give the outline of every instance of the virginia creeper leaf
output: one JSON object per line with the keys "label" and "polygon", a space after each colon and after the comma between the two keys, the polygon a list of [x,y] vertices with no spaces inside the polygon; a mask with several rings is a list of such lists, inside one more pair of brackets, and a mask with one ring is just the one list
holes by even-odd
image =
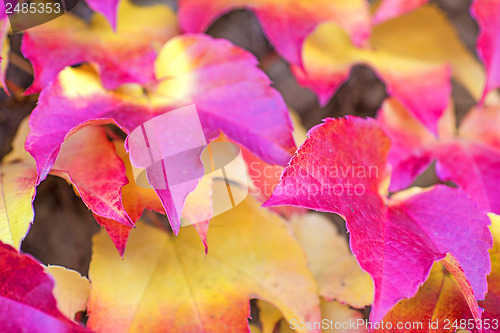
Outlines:
{"label": "virginia creeper leaf", "polygon": [[88,280],[77,272],[60,266],[51,265],[46,267],[45,268],[45,272],[53,278],[55,282],[53,293],[57,301],[57,308],[69,318],[74,319],[76,312],[85,311],[90,290],[90,285]]}
{"label": "virginia creeper leaf", "polygon": [[111,28],[104,17],[98,14],[94,15],[88,25],[84,20],[69,13],[47,23],[28,30],[23,37],[21,50],[24,56],[32,63],[34,72],[34,82],[26,93],[38,93],[44,88],[67,66],[88,62],[96,65],[101,76],[103,84],[106,88],[113,89],[125,83],[136,83],[145,84],[154,80],[154,61],[157,55],[156,44],[162,45],[178,33],[175,15],[171,9],[164,5],[146,6],[135,6],[130,0],[122,0],[120,6],[116,34]]}
{"label": "virginia creeper leaf", "polygon": [[[340,120],[327,119],[324,124],[314,127],[309,133],[309,137],[294,156],[282,175],[280,184],[265,205],[295,205],[317,210],[337,213],[345,218],[350,235],[350,246],[360,265],[372,276],[375,286],[375,295],[371,316],[372,321],[380,321],[399,300],[413,296],[419,287],[427,278],[433,262],[443,259],[448,252],[456,258],[473,289],[475,300],[483,299],[487,289],[486,276],[491,269],[487,249],[491,247],[491,235],[488,229],[489,219],[463,191],[440,185],[426,190],[411,190],[388,199],[383,194],[385,190],[384,183],[388,180],[387,159],[389,140],[374,120],[348,117]],[[476,246],[469,246],[472,240]]]}
{"label": "virginia creeper leaf", "polygon": [[34,212],[32,203],[34,199],[36,191],[35,187],[36,175],[36,170],[32,164],[20,161],[0,164],[0,241],[20,249],[20,244],[26,235],[34,218]]}
{"label": "virginia creeper leaf", "polygon": [[54,282],[44,271],[43,266],[29,256],[20,254],[15,249],[8,245],[0,243],[0,257],[2,269],[0,273],[0,326],[3,332],[10,333],[27,331],[35,333],[54,332],[88,332],[87,330],[65,317],[58,309],[53,294]]}
{"label": "virginia creeper leaf", "polygon": [[487,73],[487,78],[482,99],[483,100],[490,91],[499,87],[500,87],[500,23],[498,19],[500,12],[500,1],[496,0],[474,0],[471,9],[471,13],[475,18],[480,28],[477,44],[477,50],[480,57],[485,65]]}
{"label": "virginia creeper leaf", "polygon": [[128,182],[123,163],[116,154],[113,144],[107,138],[104,128],[100,126],[85,126],[72,134],[67,138],[55,163],[51,173],[62,177],[74,184],[84,202],[96,215],[117,221],[125,225],[134,226],[123,206],[121,196],[121,188]]}
{"label": "virginia creeper leaf", "polygon": [[434,5],[427,5],[403,17],[374,26],[369,48],[357,48],[351,43],[345,31],[338,26],[330,23],[321,25],[305,42],[303,51],[304,59],[304,70],[297,67],[292,68],[299,83],[313,90],[317,94],[321,104],[326,104],[341,85],[347,80],[352,66],[362,64],[372,67],[381,80],[385,83],[389,95],[397,97],[411,112],[419,120],[435,134],[437,130],[437,122],[448,104],[451,88],[449,79],[451,74],[466,86],[478,99],[481,93],[484,74],[480,64],[461,42],[457,34],[443,14]]}
{"label": "virginia creeper leaf", "polygon": [[[131,219],[134,223],[139,219],[145,209],[152,210],[164,214],[166,214],[160,200],[154,189],[150,188],[146,188],[137,184],[131,163],[125,150],[123,141],[116,140],[114,143],[117,153],[125,165],[128,182],[122,189],[122,199],[124,208],[128,212]],[[197,230],[204,245],[207,251],[207,245],[206,240],[208,228],[208,222],[212,216],[212,183],[213,179],[204,177],[193,192],[188,195],[182,215],[183,218],[191,222]],[[126,226],[113,220],[107,219],[100,216],[96,216],[97,221],[106,228],[113,242],[121,255],[124,253],[131,226]],[[143,170],[135,170],[139,173]],[[195,223],[197,220],[202,222]]]}
{"label": "virginia creeper leaf", "polygon": [[500,189],[495,185],[500,173],[500,124],[494,120],[500,118],[500,108],[496,106],[487,107],[471,110],[462,122],[458,131],[455,127],[451,108],[440,120],[442,130],[438,138],[434,138],[417,120],[410,116],[408,111],[396,99],[389,99],[383,104],[377,119],[393,142],[389,156],[389,161],[393,168],[393,177],[390,188],[392,192],[406,187],[434,160],[437,160],[436,171],[439,178],[444,181],[452,181],[468,193],[488,212],[500,213]]}
{"label": "virginia creeper leaf", "polygon": [[[26,150],[32,154],[37,162],[38,181],[43,180],[51,168],[66,135],[88,121],[100,123],[113,121],[125,131],[129,133],[148,120],[182,106],[195,103],[207,142],[218,136],[221,130],[232,140],[244,146],[266,161],[283,165],[287,163],[295,148],[291,133],[292,127],[287,108],[278,92],[269,86],[269,79],[259,70],[255,68],[257,61],[252,55],[223,40],[216,40],[204,35],[191,35],[174,38],[164,46],[156,63],[156,74],[161,81],[153,92],[145,96],[141,87],[131,86],[115,91],[104,90],[96,74],[88,68],[78,69],[66,68],[54,82],[41,93],[37,107],[30,117],[31,131],[26,143]],[[194,189],[195,184],[191,188],[173,198],[164,194],[165,189],[156,189],[169,218],[172,227],[176,233],[180,225],[179,217],[186,195]],[[190,155],[191,160],[177,164],[184,169],[186,165],[200,168],[199,156]]]}
{"label": "virginia creeper leaf", "polygon": [[247,0],[179,0],[179,19],[181,27],[185,32],[198,33],[205,31],[218,17],[236,8],[246,8],[252,10],[256,15],[262,26],[264,32],[277,51],[281,55],[289,62],[297,65],[301,65],[301,51],[304,40],[315,28],[320,23],[326,21],[334,21],[348,31],[355,45],[362,45],[369,36],[370,30],[370,16],[368,3],[364,0],[340,0],[332,2],[319,0],[307,1],[301,1],[287,0],[283,1],[271,0],[259,0],[255,1]]}
{"label": "virginia creeper leaf", "polygon": [[[287,319],[298,318],[304,321],[319,320],[319,302],[316,295],[316,287],[306,265],[306,259],[299,246],[293,239],[285,223],[275,215],[259,207],[258,203],[249,198],[234,209],[212,219],[209,240],[212,245],[206,257],[201,243],[194,229],[187,226],[176,239],[155,228],[139,223],[131,233],[126,253],[122,260],[105,234],[98,234],[94,239],[93,255],[89,273],[92,285],[88,311],[89,315],[88,327],[97,332],[138,332],[160,330],[168,327],[170,332],[248,332],[247,318],[250,313],[249,298],[264,299],[276,305]],[[120,307],[116,308],[116,299],[120,299]]]}
{"label": "virginia creeper leaf", "polygon": [[[441,10],[435,4],[428,4],[406,15],[375,25],[370,40],[370,45],[377,49],[381,49],[399,55],[405,55],[412,58],[431,63],[448,63],[451,67],[453,77],[469,91],[476,100],[480,99],[483,92],[485,80],[486,80],[483,66],[476,57],[464,44],[453,24]],[[405,5],[412,1],[404,1]]]}
{"label": "virginia creeper leaf", "polygon": [[[116,139],[113,143],[117,154],[125,166],[128,183],[121,188],[121,197],[123,206],[134,224],[142,215],[144,209],[153,210],[164,214],[164,210],[160,200],[153,189],[145,188],[137,185],[129,158],[125,150],[123,141]],[[125,225],[114,220],[100,216],[94,215],[98,223],[105,228],[119,253],[123,256],[129,235],[130,231],[133,227],[129,225]],[[106,168],[107,164],[101,167]]]}
{"label": "virginia creeper leaf", "polygon": [[0,241],[19,249],[21,242],[27,234],[34,217],[33,203],[36,193],[36,169],[34,159],[24,149],[24,143],[29,130],[27,117],[21,123],[12,142],[12,150],[5,156],[0,164]]}
{"label": "virginia creeper leaf", "polygon": [[444,64],[432,63],[381,49],[363,49],[357,48],[352,44],[347,35],[340,27],[332,23],[328,23],[320,26],[306,41],[304,45],[304,70],[294,66],[294,73],[300,83],[316,92],[322,105],[326,104],[336,91],[348,78],[352,66],[359,64],[365,64],[374,68],[381,79],[385,82],[389,95],[397,96],[412,112],[419,119],[427,126],[434,130],[436,129],[436,122],[447,105],[451,90],[450,79],[450,68]]}

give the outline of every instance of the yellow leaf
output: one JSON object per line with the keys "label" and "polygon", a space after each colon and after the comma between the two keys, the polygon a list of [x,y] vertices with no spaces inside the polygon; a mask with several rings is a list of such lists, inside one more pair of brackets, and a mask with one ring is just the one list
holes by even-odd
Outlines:
{"label": "yellow leaf", "polygon": [[90,290],[89,282],[86,278],[81,276],[78,272],[59,266],[49,266],[45,268],[45,272],[52,276],[55,281],[55,285],[53,293],[57,301],[57,306],[60,311],[69,318],[73,320],[77,312],[85,310]]}
{"label": "yellow leaf", "polygon": [[292,237],[286,223],[265,209],[260,209],[254,199],[249,197],[235,208],[212,219],[208,238],[210,249],[207,257],[195,229],[187,225],[177,239],[159,230],[141,223],[131,232],[126,252],[122,260],[108,236],[102,232],[94,237],[93,255],[89,271],[92,287],[89,304],[89,316],[88,327],[97,332],[143,332],[163,330],[168,327],[169,332],[248,332],[249,298],[257,298],[267,300],[279,308],[287,319],[298,318],[304,321],[319,320],[319,303],[313,278],[307,268],[306,259],[300,247]]}
{"label": "yellow leaf", "polygon": [[34,217],[34,213],[32,203],[35,193],[36,170],[33,165],[21,162],[16,163],[0,164],[0,241],[13,246],[18,249],[20,248],[20,243],[27,233]]}
{"label": "yellow leaf", "polygon": [[262,333],[262,332],[258,326],[252,323],[250,323],[249,326],[250,329],[250,333]]}
{"label": "yellow leaf", "polygon": [[361,308],[372,303],[374,295],[374,287],[371,277],[361,269],[355,258],[350,251],[348,247],[346,238],[340,235],[330,221],[325,217],[319,214],[314,213],[301,216],[292,222],[292,224],[296,238],[305,251],[309,261],[309,267],[317,282],[320,295],[327,299],[334,299],[357,308]]}
{"label": "yellow leaf", "polygon": [[428,4],[406,15],[385,22],[375,27],[370,40],[371,45],[376,48],[430,62],[446,62],[451,64],[454,77],[468,89],[476,100],[481,97],[485,82],[485,72],[481,64],[463,44],[451,23],[435,4]]}
{"label": "yellow leaf", "polygon": [[341,27],[330,22],[321,24],[305,41],[303,50],[304,68],[292,67],[299,83],[313,90],[318,96],[321,104],[325,104],[348,78],[352,67],[356,65],[366,65],[371,67],[385,84],[387,93],[401,101],[411,114],[434,133],[437,133],[438,121],[448,105],[451,88],[450,79],[452,75],[469,89],[475,97],[481,96],[486,76],[481,65],[460,41],[457,34],[441,12],[433,5],[428,5],[410,14],[396,20],[390,20],[374,27],[369,47],[359,48],[351,42],[347,33]]}

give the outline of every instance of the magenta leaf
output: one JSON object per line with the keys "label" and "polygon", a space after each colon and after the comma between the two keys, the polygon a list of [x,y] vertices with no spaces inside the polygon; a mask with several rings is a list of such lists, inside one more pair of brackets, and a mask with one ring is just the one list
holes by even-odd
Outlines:
{"label": "magenta leaf", "polygon": [[[204,35],[187,35],[173,39],[164,46],[156,63],[158,77],[163,80],[152,94],[159,102],[153,105],[136,97],[132,98],[122,91],[106,91],[94,71],[87,68],[76,69],[68,68],[40,94],[38,104],[30,118],[31,131],[26,142],[26,149],[37,161],[38,183],[45,178],[53,166],[62,144],[68,135],[86,123],[115,123],[128,134],[151,119],[186,105],[196,104],[206,143],[215,138],[222,132],[230,138],[248,149],[267,162],[285,165],[295,150],[292,134],[292,126],[287,107],[279,93],[270,86],[270,82],[263,72],[256,68],[257,60],[249,53],[223,40],[216,40]],[[181,209],[185,198],[195,184],[191,183],[182,188],[168,194],[163,187],[157,189],[175,231],[178,227]],[[165,167],[172,168],[172,174],[182,174],[187,164],[195,174],[200,165],[199,156],[194,162],[194,155],[187,154],[180,161]],[[184,139],[182,135],[170,136],[176,133],[165,133],[174,144],[180,145]]]}
{"label": "magenta leaf", "polygon": [[20,254],[11,246],[0,243],[0,260],[2,269],[0,271],[0,323],[1,331],[5,333],[30,332],[35,333],[58,332],[62,333],[79,332],[90,332],[67,318],[58,310],[55,298],[52,293],[54,286],[52,278],[45,273],[43,267],[36,261],[29,256]]}
{"label": "magenta leaf", "polygon": [[314,127],[309,133],[309,137],[299,149],[282,175],[281,181],[271,198],[266,202],[264,206],[293,205],[322,211],[338,213],[345,218],[350,236],[351,248],[361,266],[371,275],[375,283],[375,297],[371,315],[372,321],[380,321],[399,300],[415,295],[419,287],[427,278],[433,263],[444,258],[448,252],[457,259],[473,289],[475,300],[483,299],[487,289],[486,275],[491,271],[488,250],[493,245],[488,227],[490,220],[464,192],[441,185],[428,189],[410,190],[391,198],[386,198],[384,185],[388,179],[387,158],[390,142],[375,120],[347,117],[342,119],[326,119],[325,123]]}
{"label": "magenta leaf", "polygon": [[499,87],[500,87],[500,7],[500,1],[496,0],[474,0],[471,9],[472,16],[476,18],[480,30],[477,42],[477,50],[479,55],[486,67],[487,73],[486,83],[482,99],[483,100],[490,91]]}

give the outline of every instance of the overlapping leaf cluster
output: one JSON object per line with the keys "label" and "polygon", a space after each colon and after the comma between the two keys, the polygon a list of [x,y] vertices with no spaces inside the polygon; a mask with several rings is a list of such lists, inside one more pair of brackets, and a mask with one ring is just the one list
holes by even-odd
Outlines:
{"label": "overlapping leaf cluster", "polygon": [[[126,0],[86,1],[95,12],[88,21],[71,13],[22,33],[21,52],[33,67],[34,82],[23,94],[39,94],[36,108],[18,129],[13,148],[0,164],[0,323],[3,332],[226,332],[321,331],[324,321],[340,325],[339,332],[422,332],[452,332],[459,327],[474,332],[500,332],[499,220],[500,208],[500,105],[496,90],[500,85],[500,0],[473,0],[470,11],[480,28],[476,56],[464,46],[453,27],[436,5],[421,1],[386,0],[372,5],[363,0],[179,0],[177,13],[164,4],[142,5]],[[252,184],[248,198],[231,210],[212,219],[212,186],[193,180],[172,191],[158,187],[147,189],[137,185],[133,171],[138,153],[125,137],[150,119],[192,104],[197,108],[206,141],[229,141],[240,146]],[[238,7],[253,11],[276,52],[287,61],[298,82],[314,91],[324,105],[348,78],[352,67],[361,64],[371,67],[385,84],[388,96],[374,120],[357,118],[328,119],[310,130],[306,140],[281,95],[277,92],[253,55],[228,41],[203,34],[218,17]],[[45,266],[18,250],[34,219],[33,203],[37,187],[49,174],[61,177],[70,183],[105,231],[95,236],[88,279],[61,267]],[[464,86],[478,102],[457,127],[451,94],[452,78]],[[7,16],[2,12],[2,48],[1,81],[6,93],[10,34]],[[191,164],[193,174],[203,174],[199,150],[168,166],[175,174]],[[166,215],[173,233],[139,220],[147,210]],[[350,245],[327,218],[306,209],[339,214],[346,222]],[[428,188],[411,187],[416,178],[431,167],[440,182]],[[184,118],[164,133],[164,145],[175,145],[184,138],[174,128],[184,126]],[[395,328],[398,323],[421,322],[424,328]],[[435,319],[449,326],[428,327]],[[181,221],[201,222],[181,228]],[[252,306],[259,314],[249,322]],[[341,324],[359,322],[354,330]],[[383,320],[386,326],[372,325]]]}

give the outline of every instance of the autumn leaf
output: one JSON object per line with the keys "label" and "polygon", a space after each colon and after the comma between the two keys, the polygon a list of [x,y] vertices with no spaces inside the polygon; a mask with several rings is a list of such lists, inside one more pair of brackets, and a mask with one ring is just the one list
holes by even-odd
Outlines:
{"label": "autumn leaf", "polygon": [[440,120],[441,129],[438,138],[434,137],[424,126],[411,116],[408,111],[396,99],[388,99],[384,103],[377,117],[379,122],[393,143],[389,156],[389,161],[393,168],[393,177],[390,188],[391,192],[407,187],[422,172],[426,169],[433,160],[437,160],[436,171],[439,178],[444,181],[452,181],[465,191],[488,212],[500,213],[500,193],[498,188],[495,184],[500,174],[500,143],[499,126],[495,119],[500,118],[500,108],[495,106],[473,109],[466,116],[457,130],[451,107]]}
{"label": "autumn leaf", "polygon": [[51,173],[64,178],[75,186],[84,203],[91,209],[94,214],[117,221],[125,225],[133,226],[133,222],[123,206],[121,195],[121,189],[128,181],[122,160],[116,154],[113,143],[108,140],[104,128],[100,126],[85,126],[72,134],[67,138],[53,167]]}
{"label": "autumn leaf", "polygon": [[[130,229],[139,217],[130,203],[130,219],[122,204],[121,189],[127,182],[123,163],[117,155],[114,145],[108,139],[104,128],[99,126],[87,126],[69,136],[50,174],[62,177],[75,186],[77,192],[82,198],[84,202],[94,213],[98,222],[103,226],[105,217],[100,216],[100,214],[114,220],[120,227],[113,224],[116,228],[124,229],[127,225]],[[26,117],[21,123],[12,144],[13,149],[4,159],[5,163],[19,169],[17,173],[24,172],[31,175],[31,179],[33,191],[31,202],[35,196],[36,167],[34,158],[23,147],[30,131],[28,121]],[[33,212],[30,218],[25,220],[20,234],[25,235],[29,227],[29,221],[33,221]],[[131,200],[130,195],[125,195],[125,199]],[[120,248],[120,243],[117,239],[117,248]],[[129,187],[125,190],[130,193]],[[24,207],[19,204],[18,208]]]}
{"label": "autumn leaf", "polygon": [[98,14],[94,15],[88,24],[82,19],[69,13],[49,22],[28,30],[23,37],[21,50],[23,54],[33,65],[34,75],[34,82],[26,92],[28,94],[40,92],[44,88],[66,67],[86,62],[96,65],[102,79],[103,85],[109,89],[113,89],[125,83],[138,83],[143,84],[150,83],[155,80],[154,64],[158,48],[178,33],[176,19],[172,10],[165,5],[145,6],[134,5],[130,0],[122,0],[120,6],[116,34],[111,28],[105,18]]}
{"label": "autumn leaf", "polygon": [[499,87],[500,87],[500,76],[499,72],[500,60],[500,24],[497,17],[500,15],[500,2],[496,0],[474,0],[471,7],[471,13],[475,18],[480,30],[477,42],[477,52],[485,65],[487,73],[487,79],[482,98],[482,101],[490,91]]}
{"label": "autumn leaf", "polygon": [[450,75],[462,82],[478,99],[481,93],[484,76],[482,67],[470,52],[464,47],[457,34],[443,14],[433,5],[427,5],[401,18],[385,22],[374,27],[370,41],[370,47],[360,48],[352,44],[344,30],[332,23],[323,24],[305,41],[303,53],[304,57],[304,70],[296,66],[292,68],[299,83],[313,90],[317,94],[321,104],[325,105],[349,76],[352,67],[361,64],[370,66],[385,84],[388,94],[397,98],[409,109],[412,114],[434,133],[437,133],[437,123],[447,106],[451,91]]}
{"label": "autumn leaf", "polygon": [[36,175],[36,171],[33,165],[20,161],[0,164],[0,241],[13,246],[19,249],[21,242],[26,235],[34,218],[33,202],[36,191],[35,187]]}
{"label": "autumn leaf", "polygon": [[5,333],[22,332],[31,332],[35,333],[56,332],[88,332],[87,330],[65,317],[58,309],[53,294],[54,282],[44,271],[43,266],[29,256],[20,254],[11,246],[0,243],[0,257],[2,269],[0,273],[0,325]]}
{"label": "autumn leaf", "polygon": [[[248,332],[247,318],[250,313],[249,298],[264,299],[277,306],[287,319],[296,318],[306,321],[319,320],[319,304],[316,294],[316,286],[307,268],[305,256],[299,246],[294,240],[285,222],[273,214],[263,209],[250,197],[233,210],[212,219],[208,240],[211,245],[207,257],[195,229],[187,226],[176,239],[162,231],[140,223],[131,233],[127,249],[122,260],[107,236],[101,232],[94,239],[93,255],[89,273],[92,285],[88,311],[89,315],[88,327],[97,332],[139,332],[159,330],[168,327],[170,332]],[[121,306],[115,307],[118,299]]]}
{"label": "autumn leaf", "polygon": [[[393,332],[396,330],[401,332],[414,333],[427,331],[436,333],[447,332],[454,332],[457,327],[453,327],[453,323],[458,323],[462,320],[468,320],[473,321],[474,319],[461,291],[452,275],[439,263],[435,263],[426,282],[420,287],[418,293],[410,299],[402,301],[393,308],[384,318],[385,327],[381,329],[377,329],[376,332]],[[470,330],[477,333],[477,330]]]}
{"label": "autumn leaf", "polygon": [[19,250],[22,241],[28,232],[31,224],[34,218],[33,202],[36,194],[36,169],[34,160],[24,149],[24,143],[29,130],[27,122],[29,118],[25,118],[21,123],[11,144],[12,150],[4,157],[0,163],[0,242],[13,246]]}
{"label": "autumn leaf", "polygon": [[[433,262],[443,259],[448,252],[456,259],[473,289],[475,300],[483,299],[487,289],[486,276],[490,270],[490,263],[487,251],[491,246],[491,236],[488,229],[489,219],[463,191],[440,185],[427,189],[412,189],[389,198],[385,196],[388,178],[387,167],[387,156],[390,145],[389,140],[374,120],[349,117],[341,119],[327,119],[324,124],[314,127],[309,133],[309,138],[300,148],[283,173],[280,184],[265,205],[269,206],[288,204],[317,210],[337,213],[345,218],[350,236],[350,246],[361,267],[372,276],[375,286],[375,294],[371,317],[374,322],[380,321],[399,300],[414,296],[418,288],[427,278]],[[472,239],[475,246],[469,247]]]}
{"label": "autumn leaf", "polygon": [[[292,127],[287,108],[279,94],[269,86],[269,79],[256,67],[256,60],[253,56],[228,42],[201,35],[192,35],[175,38],[164,46],[156,63],[157,76],[164,79],[154,91],[144,96],[141,86],[128,86],[116,91],[105,91],[94,71],[88,68],[76,69],[68,68],[48,87],[41,93],[38,104],[30,118],[31,131],[26,142],[26,150],[32,154],[37,162],[38,182],[44,179],[51,168],[63,142],[69,133],[85,123],[114,122],[128,133],[152,118],[186,105],[195,104],[207,143],[217,137],[221,130],[232,140],[244,146],[266,161],[283,165],[287,163],[295,148],[291,133]],[[178,232],[180,224],[179,217],[187,194],[194,189],[195,184],[182,193],[176,193],[176,197],[167,196],[164,188],[156,188],[174,231]],[[199,157],[191,154],[186,162],[177,164],[183,170],[171,170],[180,174],[188,167],[199,167]]]}
{"label": "autumn leaf", "polygon": [[[420,8],[406,15],[378,24],[374,28],[369,42],[374,48],[386,51],[396,55],[403,55],[431,64],[448,64],[451,68],[453,77],[471,93],[474,99],[479,100],[482,95],[486,78],[483,65],[477,60],[475,55],[465,46],[453,24],[437,6],[431,3]],[[412,1],[404,1],[405,5]]]}
{"label": "autumn leaf", "polygon": [[[121,198],[123,206],[134,224],[142,216],[144,209],[152,210],[164,214],[165,212],[159,198],[153,188],[146,188],[139,186],[136,182],[130,161],[127,153],[124,148],[124,142],[121,140],[114,140],[113,143],[117,155],[122,161],[125,167],[125,173],[128,183],[121,188]],[[130,231],[134,227],[119,222],[115,220],[96,215],[94,215],[98,223],[105,228],[119,253],[123,255],[125,250]],[[107,168],[107,163],[102,168]]]}
{"label": "autumn leaf", "polygon": [[45,272],[53,278],[55,282],[53,293],[57,301],[57,307],[66,317],[74,319],[76,312],[85,311],[90,290],[90,285],[88,280],[77,272],[61,266],[50,265],[50,266],[45,267]]}
{"label": "autumn leaf", "polygon": [[256,15],[262,26],[264,32],[279,54],[292,64],[300,65],[302,61],[301,51],[304,40],[316,27],[320,22],[331,21],[335,22],[346,30],[356,45],[362,45],[370,35],[370,17],[368,1],[360,0],[340,0],[332,2],[318,0],[310,1],[300,1],[288,0],[284,1],[270,0],[259,0],[255,1],[245,0],[179,0],[179,19],[182,30],[191,33],[199,33],[204,31],[220,16],[234,9],[245,8],[252,10]]}

